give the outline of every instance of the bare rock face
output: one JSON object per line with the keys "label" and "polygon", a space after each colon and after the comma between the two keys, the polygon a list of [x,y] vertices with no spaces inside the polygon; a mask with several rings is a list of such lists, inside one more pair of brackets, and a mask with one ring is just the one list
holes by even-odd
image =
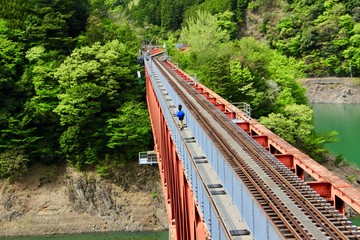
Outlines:
{"label": "bare rock face", "polygon": [[307,90],[307,96],[310,103],[353,103],[360,104],[360,86],[356,79],[346,78],[311,78],[309,79],[300,79],[300,81]]}
{"label": "bare rock face", "polygon": [[2,192],[2,199],[1,203],[3,207],[5,210],[4,214],[2,218],[6,221],[13,221],[19,218],[24,214],[25,214],[27,210],[28,200],[27,198],[22,198],[20,197],[15,193],[15,189],[10,186],[6,183],[5,185]]}
{"label": "bare rock face", "polygon": [[[132,172],[126,172],[125,176],[136,174],[140,180],[131,182],[125,179],[118,179],[118,185],[112,181],[100,179],[92,173],[82,174],[68,167],[42,166],[38,165],[29,170],[29,174],[20,181],[12,183],[0,180],[0,236],[38,235],[49,234],[106,231],[150,231],[167,229],[168,225],[166,212],[162,196],[160,183],[156,167],[148,166],[135,168]],[[126,183],[126,190],[120,183]]]}

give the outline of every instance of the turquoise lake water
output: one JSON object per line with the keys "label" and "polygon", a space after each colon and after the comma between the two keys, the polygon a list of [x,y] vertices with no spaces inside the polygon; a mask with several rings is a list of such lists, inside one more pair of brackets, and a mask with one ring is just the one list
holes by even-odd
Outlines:
{"label": "turquoise lake water", "polygon": [[[349,162],[360,169],[360,139],[359,141],[360,133],[360,104],[313,104],[314,116],[314,122],[315,130],[319,132],[328,132],[334,130],[338,132],[340,140],[335,143],[328,144],[327,147],[334,155],[342,154],[348,162]],[[351,219],[354,225],[360,226],[360,215],[354,219]]]}
{"label": "turquoise lake water", "polygon": [[53,235],[48,236],[18,237],[0,237],[1,240],[99,240],[103,239],[110,240],[168,240],[169,235],[168,231],[162,231],[158,232],[120,232],[98,233],[93,233],[75,234]]}
{"label": "turquoise lake water", "polygon": [[313,104],[314,114],[314,121],[315,129],[319,132],[328,132],[334,130],[338,132],[340,140],[338,142],[329,144],[327,146],[331,152],[336,155],[343,154],[346,160],[360,168],[360,104]]}

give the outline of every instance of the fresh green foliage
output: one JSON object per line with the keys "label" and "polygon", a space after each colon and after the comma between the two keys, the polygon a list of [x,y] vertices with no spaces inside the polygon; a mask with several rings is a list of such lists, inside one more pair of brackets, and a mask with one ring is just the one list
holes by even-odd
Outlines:
{"label": "fresh green foliage", "polygon": [[9,178],[16,178],[20,177],[27,171],[27,167],[28,159],[27,159],[25,154],[20,150],[14,148],[1,153],[0,154],[0,177],[4,178],[8,177]]}
{"label": "fresh green foliage", "polygon": [[97,42],[104,44],[108,42],[108,41],[117,40],[128,44],[128,47],[134,47],[139,48],[137,43],[132,46],[130,44],[135,42],[137,38],[135,33],[130,26],[125,16],[119,14],[115,14],[117,15],[112,15],[112,18],[100,18],[97,16],[90,16],[87,21],[86,32],[83,32],[78,38],[78,47],[85,46],[85,45],[89,46]]}
{"label": "fresh green foliage", "polygon": [[233,43],[229,41],[228,31],[218,27],[219,18],[208,14],[199,12],[197,19],[189,19],[188,26],[183,28],[180,37],[180,41],[187,43],[191,50],[181,53],[179,52],[173,55],[178,62],[183,66],[197,66],[189,71],[198,73],[200,81],[232,102],[246,102],[250,104],[255,117],[262,116],[272,112],[282,112],[287,105],[294,104],[306,104],[305,90],[295,79],[302,76],[302,64],[294,59],[285,57],[276,51],[270,49],[267,45],[252,38],[243,38]]}
{"label": "fresh green foliage", "polygon": [[337,155],[334,162],[335,166],[339,166],[338,167],[342,166],[346,164],[346,161],[343,155],[344,154],[340,154],[338,155]]}
{"label": "fresh green foliage", "polygon": [[[137,36],[121,9],[128,2],[110,1],[92,1],[92,9],[88,0],[68,0],[46,1],[39,0],[21,1],[13,0],[2,3],[0,9],[0,41],[0,177],[7,177],[19,175],[26,170],[27,164],[37,161],[48,163],[67,160],[79,168],[93,167],[104,176],[109,173],[108,168],[121,166],[135,154],[126,155],[128,147],[131,153],[135,152],[136,146],[117,141],[111,134],[117,135],[117,128],[128,127],[123,124],[109,124],[110,119],[127,122],[121,117],[122,105],[127,102],[139,104],[134,114],[142,118],[145,130],[136,132],[138,139],[143,139],[142,143],[138,142],[138,147],[148,149],[151,141],[146,109],[140,103],[143,99],[143,86],[138,85],[136,79],[137,64],[136,57],[139,47]],[[22,10],[21,14],[13,9]],[[76,40],[78,48],[74,50]],[[95,15],[89,17],[90,12]]]}
{"label": "fresh green foliage", "polygon": [[331,0],[323,1],[317,0],[305,3],[299,0],[290,3],[286,13],[274,29],[269,29],[267,36],[271,40],[271,44],[280,51],[286,55],[304,59],[306,64],[306,72],[311,76],[324,76],[328,75],[345,76],[350,76],[350,70],[353,76],[358,76],[360,73],[358,61],[358,51],[359,47],[357,39],[357,23],[359,20],[360,1],[349,1],[343,2],[335,0]]}
{"label": "fresh green foliage", "polygon": [[321,134],[314,132],[311,133],[305,140],[303,144],[303,147],[310,156],[315,160],[321,163],[325,162],[327,158],[327,153],[328,155],[329,151],[326,147],[326,144],[332,143],[337,141],[339,140],[337,131],[332,131],[330,132],[325,134]]}
{"label": "fresh green foliage", "polygon": [[135,63],[136,59],[135,53],[128,49],[126,45],[115,40],[103,45],[97,43],[89,47],[83,47],[74,51],[57,70],[55,76],[59,81],[60,94],[58,96],[60,101],[58,106],[54,110],[60,117],[60,124],[65,127],[65,131],[60,138],[60,145],[62,150],[68,159],[76,165],[80,167],[86,164],[97,164],[105,155],[108,138],[107,133],[107,122],[126,99],[126,94],[120,94],[128,88],[134,87],[135,81],[133,80],[136,67]]}
{"label": "fresh green foliage", "polygon": [[46,1],[39,0],[19,1],[4,1],[1,3],[0,14],[4,18],[9,22],[9,26],[14,30],[10,34],[13,39],[17,39],[17,41],[24,43],[27,47],[31,47],[39,45],[44,45],[46,49],[57,50],[67,52],[72,48],[74,42],[74,38],[85,28],[86,20],[89,15],[89,11],[88,10],[89,4],[88,0],[68,0]]}
{"label": "fresh green foliage", "polygon": [[148,114],[147,110],[147,106],[143,103],[132,101],[131,102],[127,102],[122,105],[118,112],[118,115],[114,118],[108,120],[108,136],[110,136],[107,146],[113,149],[118,148],[122,149],[124,154],[126,155],[128,159],[134,158],[138,155],[139,149],[146,149],[150,145],[151,141],[151,128]]}
{"label": "fresh green foliage", "polygon": [[131,17],[142,23],[160,26],[167,30],[175,31],[181,28],[183,23],[190,18],[197,18],[197,11],[206,12],[213,14],[225,15],[223,17],[224,21],[230,20],[232,26],[231,29],[231,36],[235,36],[238,27],[235,21],[237,19],[242,19],[247,3],[242,3],[248,1],[228,0],[220,1],[216,0],[145,0],[141,0],[137,1],[132,1],[129,6]]}
{"label": "fresh green foliage", "polygon": [[290,143],[295,145],[301,148],[311,156],[315,160],[319,162],[323,162],[327,159],[327,155],[329,152],[325,145],[331,143],[338,141],[338,134],[334,131],[324,135],[315,132],[312,123],[312,117],[313,111],[309,106],[303,105],[293,104],[285,107],[283,113],[272,113],[267,116],[269,117],[260,117],[259,122],[268,128]]}
{"label": "fresh green foliage", "polygon": [[[111,169],[123,166],[127,160],[134,158],[139,150],[151,148],[151,131],[144,99],[144,88],[136,82],[136,58],[141,42],[162,45],[165,41],[171,57],[191,74],[197,74],[199,80],[232,102],[247,102],[251,104],[253,117],[259,118],[272,129],[292,143],[299,145],[318,161],[323,161],[327,152],[324,145],[336,139],[336,134],[321,136],[313,132],[311,124],[311,112],[306,105],[304,90],[294,79],[304,76],[304,71],[310,76],[339,75],[360,75],[360,24],[360,3],[354,0],[344,2],[333,0],[294,1],[246,0],[105,0],[58,0],[54,1],[34,0],[11,0],[0,3],[0,175],[5,178],[25,171],[28,163],[35,161],[50,163],[67,160],[80,169],[93,168],[103,177],[111,176]],[[260,16],[259,38],[267,39],[269,44],[251,37],[243,37],[251,21],[246,16]],[[188,44],[184,51],[173,50],[180,37],[180,42]],[[272,9],[283,10],[278,17]],[[130,22],[130,17],[139,23]]]}
{"label": "fresh green foliage", "polygon": [[192,58],[197,60],[196,64],[203,64],[209,62],[217,56],[219,48],[221,43],[227,42],[229,39],[229,35],[226,30],[222,30],[218,23],[217,18],[213,16],[206,12],[199,11],[196,18],[189,18],[187,21],[187,26],[182,29],[180,37],[180,41],[188,44],[191,48],[193,54]]}
{"label": "fresh green foliage", "polygon": [[285,107],[283,112],[278,114],[272,113],[267,116],[269,117],[262,117],[259,119],[260,123],[276,133],[290,143],[294,144],[298,142],[304,142],[313,130],[312,120],[312,116],[313,112],[311,108],[305,105],[292,104]]}
{"label": "fresh green foliage", "polygon": [[217,14],[221,14],[228,11],[232,11],[236,9],[235,8],[236,1],[230,0],[225,0],[221,1],[215,0],[206,0],[199,4],[194,5],[187,9],[186,13],[185,14],[185,19],[192,17],[196,17],[198,11],[207,12],[213,15]]}
{"label": "fresh green foliage", "polygon": [[349,175],[346,177],[349,182],[351,183],[355,183],[357,179],[357,177],[354,173],[353,175]]}
{"label": "fresh green foliage", "polygon": [[237,33],[237,28],[236,24],[233,20],[235,15],[234,13],[228,10],[226,10],[226,11],[217,15],[218,17],[217,24],[222,30],[226,30],[231,38],[235,38],[235,37]]}

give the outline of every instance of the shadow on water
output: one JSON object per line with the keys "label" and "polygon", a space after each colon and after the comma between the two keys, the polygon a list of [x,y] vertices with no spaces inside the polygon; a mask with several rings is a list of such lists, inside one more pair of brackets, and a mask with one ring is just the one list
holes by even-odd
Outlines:
{"label": "shadow on water", "polygon": [[98,240],[102,239],[113,240],[168,240],[168,235],[169,235],[168,231],[158,231],[156,232],[116,232],[96,233],[92,233],[70,234],[52,235],[42,236],[34,236],[12,237],[0,237],[1,240],[49,240],[47,239],[56,240]]}

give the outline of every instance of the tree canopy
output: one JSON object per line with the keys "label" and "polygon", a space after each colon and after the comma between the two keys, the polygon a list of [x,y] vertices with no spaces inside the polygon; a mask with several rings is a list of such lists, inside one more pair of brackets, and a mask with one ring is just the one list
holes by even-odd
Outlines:
{"label": "tree canopy", "polygon": [[[93,168],[106,175],[111,168],[136,157],[138,151],[151,148],[151,133],[144,95],[144,86],[137,83],[136,72],[141,69],[135,60],[142,43],[159,44],[166,42],[171,58],[188,72],[231,102],[248,102],[251,106],[253,116],[292,143],[297,144],[320,159],[324,152],[323,143],[334,138],[334,134],[324,137],[317,135],[311,125],[311,110],[307,104],[304,89],[295,79],[306,76],[360,76],[360,1],[352,0],[343,2],[334,0],[291,1],[247,0],[137,0],[58,0],[54,1],[34,0],[10,0],[0,3],[0,177],[20,176],[29,164],[38,161],[46,163],[69,162],[80,169]],[[187,46],[181,51],[174,46],[180,42]]]}
{"label": "tree canopy", "polygon": [[[0,133],[0,177],[17,177],[27,169],[27,165],[38,161],[46,163],[69,162],[80,169],[97,168],[103,174],[108,174],[112,166],[137,157],[137,152],[151,148],[151,137],[150,124],[144,102],[144,86],[137,83],[136,74],[139,67],[136,61],[140,42],[133,27],[122,13],[122,5],[114,1],[107,1],[105,8],[99,1],[77,0],[68,0],[46,1],[41,0],[21,1],[14,0],[2,3],[0,7]],[[11,9],[23,9],[21,15]],[[139,120],[139,124],[134,124],[133,118]],[[122,135],[129,138],[118,137]]]}

